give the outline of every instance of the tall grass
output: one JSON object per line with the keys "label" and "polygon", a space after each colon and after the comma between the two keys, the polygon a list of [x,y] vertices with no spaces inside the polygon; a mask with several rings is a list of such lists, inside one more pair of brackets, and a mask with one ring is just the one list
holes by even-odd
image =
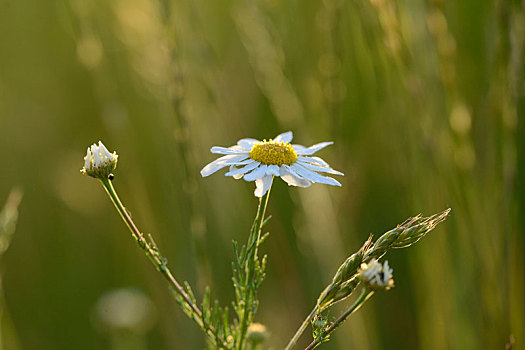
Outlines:
{"label": "tall grass", "polygon": [[209,283],[222,301],[233,299],[230,284],[231,239],[243,241],[255,204],[251,186],[215,177],[202,182],[198,170],[211,160],[207,148],[244,137],[267,138],[289,128],[303,145],[333,139],[336,145],[322,157],[345,174],[342,190],[314,186],[310,191],[296,191],[276,182],[269,209],[272,215],[266,249],[270,256],[267,278],[259,295],[261,303],[257,321],[271,326],[270,344],[279,349],[291,336],[341,262],[372,233],[379,234],[407,216],[453,207],[452,217],[425,240],[404,254],[393,253],[389,258],[396,271],[396,287],[385,297],[378,295],[338,331],[325,349],[461,349],[502,348],[513,335],[516,349],[523,348],[525,330],[524,233],[525,187],[524,68],[525,13],[522,1],[437,1],[336,0],[312,1],[96,0],[24,1],[0,0],[0,158],[3,164],[0,199],[16,184],[25,190],[16,234],[2,261],[5,297],[15,336],[23,349],[82,349],[109,348],[108,334],[98,332],[91,319],[97,299],[109,289],[131,286],[144,290],[158,307],[157,325],[148,335],[148,348],[193,349],[204,347],[198,331],[181,315],[160,281],[124,234],[120,222],[98,188],[79,174],[83,147],[100,138],[117,149],[126,162],[119,163],[120,187],[136,221],[147,222],[178,276],[191,282],[201,294]]}

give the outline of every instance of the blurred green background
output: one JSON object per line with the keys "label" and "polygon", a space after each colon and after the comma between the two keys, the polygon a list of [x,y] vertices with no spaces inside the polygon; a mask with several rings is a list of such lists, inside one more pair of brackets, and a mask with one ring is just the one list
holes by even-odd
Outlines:
{"label": "blurred green background", "polygon": [[[250,0],[0,0],[0,202],[4,202],[14,185],[24,189],[17,229],[10,248],[0,259],[5,302],[0,324],[4,349],[203,349],[203,336],[171,298],[164,282],[139,250],[98,182],[80,174],[86,147],[100,139],[120,156],[114,184],[140,228],[153,234],[178,279],[189,281],[200,294],[208,284],[223,305],[233,298],[231,279],[232,239],[244,241],[256,210],[253,184],[226,178],[220,173],[202,180],[198,170],[216,157],[208,152],[212,145],[230,146],[242,137],[269,138],[291,129],[296,143],[308,145],[330,139],[336,143],[318,154],[343,173],[343,188],[315,185],[309,189],[289,188],[281,179],[275,182],[269,206],[271,235],[262,250],[269,254],[268,276],[259,294],[261,302],[257,320],[267,325],[271,333],[265,348],[281,349],[313,306],[316,298],[344,258],[359,248],[371,232],[378,235],[419,212],[427,216],[451,206],[451,217],[415,246],[386,255],[394,270],[396,289],[375,296],[337,332],[324,349],[502,349],[514,339],[514,349],[525,349],[525,222],[525,103],[524,66],[525,18],[523,1],[435,0]],[[114,291],[125,287],[138,312],[146,307],[150,315],[126,332],[113,330],[100,314]],[[123,312],[134,308],[124,303]]]}

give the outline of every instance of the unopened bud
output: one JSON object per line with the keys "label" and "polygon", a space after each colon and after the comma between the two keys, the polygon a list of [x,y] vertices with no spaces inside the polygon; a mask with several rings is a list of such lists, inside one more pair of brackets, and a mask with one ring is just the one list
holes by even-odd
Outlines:
{"label": "unopened bud", "polygon": [[85,162],[84,167],[80,170],[84,174],[95,178],[106,179],[110,176],[111,172],[116,168],[118,156],[116,152],[110,153],[100,140],[98,144],[94,144],[88,147],[86,156],[84,158]]}
{"label": "unopened bud", "polygon": [[394,286],[394,282],[392,276],[393,269],[389,268],[388,261],[385,261],[383,266],[377,260],[373,259],[367,264],[363,263],[359,271],[359,277],[364,284],[370,289],[375,291],[382,290],[388,290]]}
{"label": "unopened bud", "polygon": [[268,332],[266,327],[262,324],[258,323],[253,323],[248,327],[247,334],[247,339],[255,346],[256,346],[264,342],[268,336]]}

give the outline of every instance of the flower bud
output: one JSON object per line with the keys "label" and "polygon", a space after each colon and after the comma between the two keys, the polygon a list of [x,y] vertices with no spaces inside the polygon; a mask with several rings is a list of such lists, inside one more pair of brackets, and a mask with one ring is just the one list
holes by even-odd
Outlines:
{"label": "flower bud", "polygon": [[248,327],[247,334],[247,339],[254,345],[252,346],[256,346],[264,342],[268,336],[267,328],[263,324],[257,323],[253,323]]}
{"label": "flower bud", "polygon": [[363,263],[359,271],[359,277],[364,284],[370,289],[375,291],[382,290],[388,290],[394,286],[394,282],[392,276],[393,269],[390,268],[386,260],[382,266],[376,259],[372,259],[368,264]]}
{"label": "flower bud", "polygon": [[100,140],[98,144],[94,144],[88,147],[86,156],[84,158],[85,162],[84,166],[81,170],[81,173],[95,178],[106,179],[110,176],[111,172],[116,168],[118,156],[116,152],[110,153]]}

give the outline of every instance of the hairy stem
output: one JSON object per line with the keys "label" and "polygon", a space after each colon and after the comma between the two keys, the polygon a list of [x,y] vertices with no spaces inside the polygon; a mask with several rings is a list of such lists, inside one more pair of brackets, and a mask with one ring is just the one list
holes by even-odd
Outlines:
{"label": "hairy stem", "polygon": [[204,321],[201,311],[198,306],[193,303],[191,299],[180,284],[175,278],[167,266],[157,247],[148,242],[130,217],[115,190],[110,179],[100,179],[112,202],[129,229],[133,237],[137,242],[139,246],[154,265],[159,272],[163,275],[168,282],[171,288],[181,299],[184,304],[190,309],[195,316],[192,318],[208,335],[219,348],[225,349],[229,348],[226,342],[220,337],[215,329]]}

